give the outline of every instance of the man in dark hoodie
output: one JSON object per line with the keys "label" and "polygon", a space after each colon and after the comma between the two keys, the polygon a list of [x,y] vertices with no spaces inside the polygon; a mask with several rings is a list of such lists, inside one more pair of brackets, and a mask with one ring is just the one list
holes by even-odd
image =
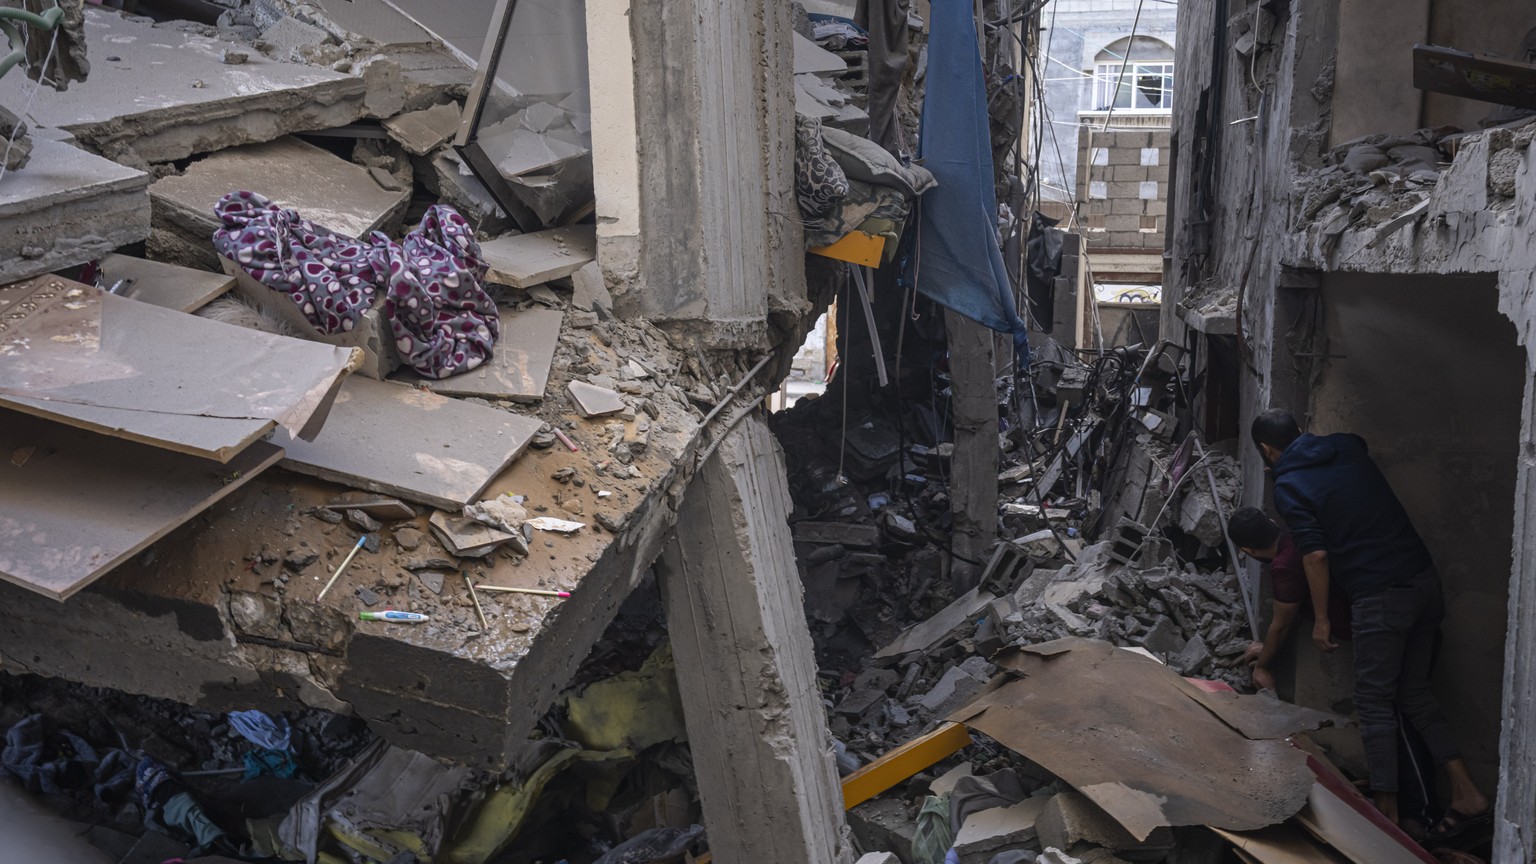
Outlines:
{"label": "man in dark hoodie", "polygon": [[1436,762],[1446,767],[1451,793],[1448,812],[1430,836],[1444,840],[1490,819],[1490,802],[1474,784],[1453,739],[1446,716],[1429,688],[1435,634],[1444,613],[1440,582],[1429,553],[1387,481],[1368,454],[1365,440],[1354,434],[1302,435],[1292,414],[1278,409],[1264,412],[1253,421],[1252,436],[1274,478],[1274,501],[1301,555],[1314,611],[1313,639],[1323,651],[1335,650],[1328,600],[1331,587],[1341,591],[1350,598],[1355,662],[1354,699],[1377,806],[1396,823],[1398,817],[1397,708],[1421,734]]}

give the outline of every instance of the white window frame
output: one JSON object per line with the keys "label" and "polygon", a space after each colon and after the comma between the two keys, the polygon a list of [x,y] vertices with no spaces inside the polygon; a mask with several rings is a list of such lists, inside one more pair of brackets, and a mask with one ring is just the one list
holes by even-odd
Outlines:
{"label": "white window frame", "polygon": [[[1172,114],[1174,61],[1136,61],[1132,60],[1125,72],[1124,89],[1131,94],[1130,106],[1117,106],[1112,109],[1117,112],[1156,114]],[[1124,62],[1097,63],[1093,76],[1094,80],[1093,106],[1095,111],[1109,111]],[[1144,90],[1137,85],[1145,78],[1161,78],[1161,85],[1156,89],[1161,95],[1163,104],[1154,106],[1143,102]]]}

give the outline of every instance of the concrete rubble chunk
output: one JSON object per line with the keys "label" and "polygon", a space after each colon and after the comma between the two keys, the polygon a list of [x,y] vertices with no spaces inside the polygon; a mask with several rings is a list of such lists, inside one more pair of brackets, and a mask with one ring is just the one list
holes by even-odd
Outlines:
{"label": "concrete rubble chunk", "polygon": [[[84,145],[109,158],[140,167],[242,144],[271,140],[293,132],[344,126],[364,116],[364,81],[335,71],[251,56],[246,64],[226,65],[222,53],[246,47],[175,29],[159,27],[102,8],[86,7],[85,26],[94,56],[99,46],[110,45],[110,58],[98,64],[93,55],[93,75],[61,92],[42,87],[28,115],[39,125],[69,131]],[[25,75],[9,75],[0,80],[0,104],[23,105],[31,83]]]}
{"label": "concrete rubble chunk", "polygon": [[486,281],[524,289],[571,275],[596,259],[596,239],[594,226],[575,226],[493,239],[482,244],[482,258],[489,264]]}
{"label": "concrete rubble chunk", "polygon": [[193,312],[226,293],[234,287],[236,281],[228,275],[189,268],[167,263],[113,253],[100,259],[103,284],[109,286],[125,279],[132,283],[125,295],[132,299],[183,312]]}
{"label": "concrete rubble chunk", "polygon": [[271,26],[262,31],[260,39],[267,45],[267,52],[274,60],[293,62],[304,62],[307,58],[305,49],[315,49],[333,41],[331,35],[323,29],[291,17],[283,17]]}
{"label": "concrete rubble chunk", "polygon": [[[109,161],[63,142],[37,136],[28,166],[7,173],[0,187],[0,285],[36,276],[88,262],[118,247],[138,242],[149,236],[150,226],[147,191],[152,178],[146,173]],[[5,101],[4,85],[26,76],[13,74],[0,82],[0,102]]]}
{"label": "concrete rubble chunk", "polygon": [[1110,815],[1079,792],[1069,791],[1051,797],[1042,808],[1035,825],[1041,846],[1068,849],[1081,842],[1088,843],[1114,851],[1167,849],[1172,847],[1172,830],[1166,827],[1158,827],[1143,841],[1139,841]]}
{"label": "concrete rubble chunk", "polygon": [[605,387],[600,387],[583,381],[573,380],[566,386],[575,409],[585,418],[592,418],[615,414],[625,409],[626,404],[618,393]]}
{"label": "concrete rubble chunk", "polygon": [[487,526],[468,517],[450,515],[441,511],[435,511],[428,520],[433,533],[450,553],[459,557],[484,557],[503,544],[515,540],[516,535]]}
{"label": "concrete rubble chunk", "polygon": [[1046,808],[1049,799],[1042,797],[1030,797],[1015,805],[984,810],[970,815],[955,836],[954,847],[959,854],[960,864],[987,864],[996,853],[1024,846],[1037,837],[1036,823]]}
{"label": "concrete rubble chunk", "polygon": [[383,121],[382,125],[392,138],[399,143],[407,152],[417,156],[424,156],[440,148],[454,136],[460,122],[461,111],[457,103],[444,103],[421,111],[409,112]]}
{"label": "concrete rubble chunk", "polygon": [[399,218],[410,198],[410,190],[383,190],[367,169],[291,136],[270,142],[226,149],[193,163],[183,174],[164,177],[149,188],[154,210],[149,252],[159,259],[216,270],[221,266],[210,242],[213,231],[222,226],[213,213],[219,198],[232,191],[243,190],[258,193],[320,226],[351,237],[363,237],[373,230],[386,230]]}

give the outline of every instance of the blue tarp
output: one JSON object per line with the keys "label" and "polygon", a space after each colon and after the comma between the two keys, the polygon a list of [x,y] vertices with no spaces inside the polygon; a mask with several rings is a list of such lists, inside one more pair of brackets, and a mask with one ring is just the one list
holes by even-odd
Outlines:
{"label": "blue tarp", "polygon": [[1027,327],[1020,317],[997,239],[997,206],[995,197],[987,100],[972,0],[932,0],[926,86],[918,156],[939,182],[921,198],[917,246],[907,258],[909,277],[920,292],[944,306],[993,329],[1012,334],[1019,356],[1028,356]]}

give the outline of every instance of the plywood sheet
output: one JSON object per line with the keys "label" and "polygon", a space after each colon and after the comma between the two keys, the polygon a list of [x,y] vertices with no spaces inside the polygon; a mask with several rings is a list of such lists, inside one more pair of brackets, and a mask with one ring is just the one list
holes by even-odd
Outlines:
{"label": "plywood sheet", "polygon": [[256,442],[225,464],[104,436],[0,408],[0,577],[55,599],[64,600],[216,502],[282,458],[281,448]]}
{"label": "plywood sheet", "polygon": [[312,443],[275,435],[288,452],[284,468],[454,511],[478,499],[482,490],[523,451],[542,424],[539,420],[450,398],[397,383],[352,376],[344,384],[323,430]]}
{"label": "plywood sheet", "polygon": [[1287,820],[1304,806],[1314,780],[1303,753],[1282,740],[1251,740],[1190,695],[1177,673],[1154,661],[1096,640],[1072,639],[1047,643],[1041,651],[1013,650],[993,659],[1017,678],[1001,684],[948,718],[988,735],[1055,774],[1095,802],[1139,840],[1159,826],[1204,825],[1238,831],[1255,830]]}
{"label": "plywood sheet", "polygon": [[115,295],[56,276],[45,276],[0,287],[0,405],[120,438],[224,462],[278,426],[312,437],[321,425],[341,379],[357,366],[359,352],[260,332],[192,316]]}
{"label": "plywood sheet", "polygon": [[227,275],[114,253],[103,257],[100,261],[105,283],[109,285],[123,279],[132,280],[132,285],[124,295],[134,300],[185,313],[194,312],[231,290],[236,281]]}
{"label": "plywood sheet", "polygon": [[427,379],[408,371],[398,379],[409,384],[423,386],[437,393],[454,396],[471,396],[522,402],[534,402],[543,399],[558,342],[563,313],[557,310],[536,307],[519,312],[502,309],[500,313],[501,333],[490,361],[473,370],[444,379]]}
{"label": "plywood sheet", "polygon": [[595,226],[574,226],[519,235],[497,238],[482,244],[482,258],[489,264],[488,282],[526,288],[570,275],[596,258]]}

